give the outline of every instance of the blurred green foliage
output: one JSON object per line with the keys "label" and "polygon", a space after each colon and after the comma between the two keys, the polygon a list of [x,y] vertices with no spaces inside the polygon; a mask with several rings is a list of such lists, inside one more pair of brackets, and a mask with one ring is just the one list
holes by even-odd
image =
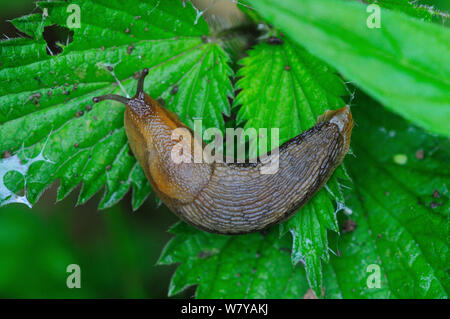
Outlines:
{"label": "blurred green foliage", "polygon": [[[55,205],[52,198],[44,197],[42,203],[31,210],[22,205],[12,205],[0,208],[0,298],[163,298],[167,296],[167,284],[174,267],[154,266],[162,248],[170,236],[166,231],[168,227],[176,219],[164,208],[154,210],[154,203],[150,203],[133,214],[129,208],[118,206],[98,213],[95,203],[74,208],[75,194],[69,200]],[[66,285],[67,277],[71,274],[66,272],[66,267],[70,264],[78,264],[81,269],[81,289],[69,289]],[[56,190],[49,190],[54,194]]]}

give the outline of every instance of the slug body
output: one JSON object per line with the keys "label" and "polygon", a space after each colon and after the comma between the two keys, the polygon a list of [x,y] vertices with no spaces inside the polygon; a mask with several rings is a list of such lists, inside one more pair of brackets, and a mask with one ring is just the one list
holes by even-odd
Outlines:
{"label": "slug body", "polygon": [[[279,149],[279,168],[275,174],[261,174],[264,162],[259,160],[255,163],[223,163],[219,162],[185,163],[175,163],[170,156],[175,145],[181,142],[190,144],[193,151],[195,143],[202,143],[180,119],[142,91],[143,82],[148,70],[144,69],[139,81],[136,95],[131,100],[115,95],[110,95],[94,98],[94,103],[106,99],[113,99],[126,104],[124,123],[131,149],[142,166],[153,189],[165,204],[184,221],[205,231],[224,234],[242,234],[261,230],[286,219],[301,207],[324,185],[348,152],[353,122],[349,106],[335,111],[326,111],[312,128],[284,143]],[[178,128],[185,128],[191,132],[190,139],[176,140],[172,139],[172,131]],[[183,156],[195,157],[192,152]]]}

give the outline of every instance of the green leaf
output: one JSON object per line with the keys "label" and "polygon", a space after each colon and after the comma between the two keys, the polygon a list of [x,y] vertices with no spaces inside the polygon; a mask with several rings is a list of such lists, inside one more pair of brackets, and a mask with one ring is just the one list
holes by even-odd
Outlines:
{"label": "green leaf", "polygon": [[274,2],[267,0],[250,0],[251,5],[265,18],[283,31],[298,43],[304,45],[308,50],[336,68],[341,73],[388,108],[416,124],[432,132],[450,136],[450,128],[448,124],[450,117],[450,84],[448,74],[450,74],[449,54],[450,32],[447,28],[415,19],[398,12],[381,9],[381,28],[369,28],[366,23],[371,13],[366,13],[366,6],[356,2],[329,0],[290,0]]}
{"label": "green leaf", "polygon": [[[107,93],[124,94],[114,79],[115,75],[128,94],[133,96],[136,86],[135,73],[146,67],[150,69],[144,88],[152,97],[165,99],[167,106],[178,114],[183,122],[193,125],[193,118],[202,118],[204,128],[213,127],[224,128],[223,114],[230,115],[228,97],[233,94],[230,79],[232,72],[228,65],[228,57],[218,45],[204,38],[210,33],[207,24],[197,16],[190,3],[184,9],[181,2],[170,1],[129,1],[125,7],[121,1],[73,1],[80,6],[81,28],[73,28],[73,42],[66,41],[61,54],[54,56],[47,55],[47,44],[42,35],[44,27],[55,24],[64,28],[69,15],[66,2],[39,2],[45,13],[26,16],[12,21],[16,26],[34,38],[32,39],[14,39],[0,42],[0,137],[0,150],[3,154],[10,153],[21,160],[23,174],[7,174],[1,188],[0,204],[17,197],[14,193],[26,186],[26,197],[19,197],[27,203],[34,204],[42,193],[53,181],[60,179],[58,200],[65,198],[79,183],[83,184],[78,203],[83,204],[106,185],[105,194],[99,206],[102,209],[113,205],[122,198],[129,189],[133,186],[133,208],[137,209],[149,194],[150,188],[141,168],[130,153],[123,125],[124,105],[110,101],[92,105],[92,97]],[[0,172],[6,174],[10,169],[5,161],[0,161]],[[35,158],[40,153],[41,159],[29,164],[27,158]],[[106,67],[114,67],[113,75]]]}
{"label": "green leaf", "polygon": [[[315,125],[318,116],[328,109],[337,109],[346,105],[340,97],[348,94],[345,85],[331,68],[285,37],[282,44],[270,44],[262,42],[249,51],[249,56],[243,59],[240,63],[242,67],[237,74],[240,78],[236,85],[236,89],[241,89],[234,102],[235,106],[242,105],[237,114],[236,124],[244,124],[244,129],[253,129],[267,128],[268,141],[271,141],[270,128],[279,128],[279,144],[273,145],[268,149],[276,147]],[[337,177],[333,176],[327,186],[335,192],[322,190],[292,218],[281,226],[281,235],[290,232],[293,238],[292,255],[293,265],[301,261],[305,264],[309,280],[317,295],[321,295],[322,275],[321,259],[328,261],[327,229],[337,230],[337,221],[335,217],[335,203],[345,204]],[[250,141],[250,149],[255,149],[259,146],[254,141]],[[259,154],[267,152],[267,149],[258,149]]]}
{"label": "green leaf", "polygon": [[279,128],[280,145],[291,138],[315,125],[318,116],[328,109],[337,109],[346,105],[340,97],[348,94],[345,86],[336,73],[325,64],[294,43],[287,39],[283,38],[283,44],[279,45],[263,42],[255,46],[252,50],[248,51],[249,56],[239,62],[242,66],[236,74],[240,78],[236,85],[236,89],[241,90],[234,102],[234,106],[242,105],[237,114],[237,124],[245,124],[243,129],[254,128]]}
{"label": "green leaf", "polygon": [[[447,298],[450,290],[450,281],[448,275],[448,221],[450,210],[449,195],[450,170],[448,164],[450,160],[450,145],[448,139],[441,139],[428,135],[421,130],[398,117],[385,111],[371,99],[361,98],[352,110],[358,124],[353,132],[353,148],[355,156],[346,158],[346,163],[354,183],[354,188],[349,194],[347,204],[354,212],[346,218],[356,223],[356,229],[343,235],[339,248],[341,257],[333,258],[326,271],[324,280],[328,297],[359,298]],[[371,273],[366,268],[372,264],[380,268],[381,282],[380,288],[369,288],[367,284],[368,277]]]}
{"label": "green leaf", "polygon": [[176,235],[166,246],[158,262],[161,266],[176,263],[182,263],[177,269],[171,281],[169,289],[169,296],[176,294],[190,286],[197,285],[196,298],[299,298],[307,291],[308,285],[302,265],[295,266],[290,263],[290,244],[286,237],[279,239],[275,228],[265,235],[258,233],[246,235],[232,236],[217,235],[198,231],[184,223],[180,222],[172,228],[171,232]]}
{"label": "green leaf", "polygon": [[369,4],[376,4],[384,8],[390,9],[396,11],[402,12],[416,18],[427,21],[432,21],[434,17],[438,17],[447,18],[442,13],[432,7],[424,5],[419,4],[418,1],[402,0],[363,0],[364,3]]}
{"label": "green leaf", "polygon": [[[353,187],[347,193],[346,214],[338,216],[343,220],[350,220],[356,223],[353,229],[349,226],[341,228],[344,236],[337,238],[337,256],[330,256],[330,263],[323,268],[325,298],[447,298],[450,285],[448,274],[448,241],[449,191],[450,172],[447,164],[450,160],[450,146],[448,141],[431,136],[397,116],[386,111],[369,98],[357,99],[353,112],[357,124],[353,137],[354,156],[347,157],[346,162],[354,182]],[[300,265],[293,266],[289,257],[290,245],[286,236],[279,238],[274,227],[266,235],[256,234],[229,237],[200,232],[180,222],[171,231],[176,235],[168,244],[160,257],[159,264],[181,263],[170,282],[169,294],[173,295],[192,285],[197,285],[197,298],[302,298],[308,289],[305,273]],[[380,266],[380,288],[369,288],[367,282],[373,272],[368,272],[370,265]],[[393,158],[399,154],[407,156],[407,163],[397,164]],[[300,234],[316,231],[305,227]],[[315,237],[323,236],[319,231]],[[309,212],[301,211],[307,217]]]}

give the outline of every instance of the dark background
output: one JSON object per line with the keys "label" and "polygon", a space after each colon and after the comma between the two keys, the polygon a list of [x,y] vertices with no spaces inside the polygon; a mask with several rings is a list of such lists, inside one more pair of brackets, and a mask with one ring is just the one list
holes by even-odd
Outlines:
{"label": "dark background", "polygon": [[[103,193],[98,194],[85,205],[75,208],[79,189],[75,189],[63,202],[55,203],[57,183],[46,191],[32,210],[23,205],[16,204],[0,208],[0,297],[59,298],[95,297],[100,298],[166,298],[169,283],[176,266],[155,266],[156,262],[163,248],[172,236],[166,230],[178,220],[165,206],[158,208],[153,198],[149,198],[138,211],[132,213],[130,193],[116,206],[108,210],[98,211],[97,206]],[[16,37],[21,34],[7,20],[26,14],[32,13],[35,9],[34,1],[26,0],[0,0],[0,35],[2,39]],[[68,289],[66,285],[66,267],[70,264],[78,264],[81,268],[81,289]],[[450,0],[420,1],[420,3],[434,5],[440,9],[449,11]],[[195,289],[191,288],[176,297],[192,297]]]}

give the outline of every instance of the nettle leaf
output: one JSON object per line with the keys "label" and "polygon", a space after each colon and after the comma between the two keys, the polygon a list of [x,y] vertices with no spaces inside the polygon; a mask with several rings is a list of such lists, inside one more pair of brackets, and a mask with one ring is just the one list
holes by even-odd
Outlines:
{"label": "nettle leaf", "polygon": [[[450,210],[449,193],[450,169],[448,165],[450,161],[450,147],[449,140],[429,135],[395,115],[388,113],[372,100],[363,97],[352,110],[358,124],[353,134],[353,149],[356,157],[347,157],[346,163],[354,183],[354,190],[348,195],[347,204],[354,213],[346,218],[350,231],[342,236],[342,240],[339,244],[341,258],[333,258],[325,273],[324,284],[327,288],[327,297],[361,298],[447,298],[450,290],[450,281],[448,275],[448,257],[449,253],[448,232],[448,221]],[[381,279],[379,288],[370,288],[367,282],[374,283],[368,276],[375,273],[378,267]]]}
{"label": "nettle leaf", "polygon": [[279,128],[280,145],[284,142],[315,125],[318,116],[328,109],[337,109],[346,105],[340,97],[348,94],[344,84],[335,71],[300,47],[284,37],[282,44],[270,44],[263,42],[248,51],[249,56],[239,62],[242,66],[236,74],[240,78],[236,85],[236,89],[241,90],[234,101],[234,106],[241,105],[236,118],[237,125],[245,122],[244,128]]}
{"label": "nettle leaf", "polygon": [[418,18],[425,21],[430,21],[437,20],[437,18],[441,18],[443,20],[437,22],[445,21],[449,16],[445,13],[441,12],[433,7],[425,5],[420,4],[419,1],[403,0],[363,0],[364,3],[369,4],[376,4],[384,8],[405,13],[413,17]]}
{"label": "nettle leaf", "polygon": [[[106,185],[106,191],[99,208],[110,207],[122,198],[129,189],[133,188],[132,208],[137,209],[149,194],[150,188],[141,168],[130,153],[123,125],[124,106],[110,100],[92,106],[91,97],[108,93],[122,94],[122,88],[130,95],[134,95],[136,85],[135,74],[145,67],[151,69],[145,84],[145,91],[155,98],[162,97],[170,109],[176,112],[185,123],[192,126],[194,117],[202,119],[204,128],[213,127],[224,128],[223,114],[230,115],[228,97],[233,94],[230,79],[232,72],[228,65],[228,57],[219,46],[208,39],[209,30],[205,21],[199,18],[189,2],[184,9],[182,1],[129,1],[125,7],[121,1],[73,1],[80,9],[80,27],[69,30],[67,37],[55,44],[63,49],[59,55],[51,56],[47,52],[53,53],[43,37],[43,32],[48,27],[66,28],[67,22],[73,13],[66,2],[39,2],[44,14],[34,14],[13,20],[14,25],[34,38],[13,39],[0,42],[1,57],[0,74],[0,150],[5,158],[10,156],[24,167],[16,170],[24,174],[7,173],[10,169],[6,161],[0,161],[0,174],[5,177],[1,187],[0,204],[16,199],[33,205],[45,189],[56,179],[60,179],[58,200],[64,199],[78,184],[83,183],[78,202],[83,204]],[[14,194],[26,187],[25,196]],[[39,155],[39,161],[29,161]],[[115,77],[121,82],[119,87]]]}
{"label": "nettle leaf", "polygon": [[[328,298],[447,298],[450,285],[447,273],[448,258],[449,176],[450,146],[448,140],[436,138],[384,109],[370,98],[357,99],[353,112],[357,124],[353,137],[354,156],[347,157],[345,161],[354,181],[352,189],[346,193],[347,215],[340,214],[342,237],[337,237],[337,256],[331,256],[328,265],[324,267],[324,296]],[[192,285],[197,285],[197,298],[301,298],[307,295],[309,286],[303,266],[291,264],[289,240],[286,236],[279,238],[274,227],[265,236],[259,233],[239,236],[223,236],[200,232],[183,223],[179,223],[170,231],[176,235],[165,247],[158,264],[181,263],[170,282],[169,295],[173,295]],[[376,275],[379,266],[380,287],[371,275]],[[301,212],[306,216],[310,212]]]}
{"label": "nettle leaf", "polygon": [[448,75],[450,71],[449,57],[450,29],[409,17],[401,13],[381,8],[380,28],[369,28],[366,20],[374,18],[366,10],[366,6],[356,2],[328,0],[290,0],[274,2],[267,0],[250,0],[251,5],[265,18],[283,31],[298,43],[304,45],[309,51],[333,66],[346,77],[388,108],[427,130],[443,135],[450,136],[450,127],[447,122],[450,117],[450,81]]}
{"label": "nettle leaf", "polygon": [[[270,128],[279,128],[279,144],[270,146],[275,147],[315,125],[318,116],[328,109],[337,109],[346,105],[340,97],[348,94],[343,82],[331,68],[288,39],[280,36],[283,44],[270,44],[264,41],[248,52],[249,56],[245,58],[240,62],[242,66],[237,73],[240,78],[235,87],[241,90],[235,99],[234,106],[240,105],[236,120],[237,124],[244,124],[244,129],[254,129],[267,128],[268,145],[271,141]],[[287,222],[282,224],[281,235],[291,232],[293,238],[292,261],[295,265],[301,260],[305,265],[309,280],[317,295],[320,295],[322,279],[321,259],[328,261],[327,229],[338,231],[335,214],[337,202],[343,208],[344,201],[340,185],[338,181],[338,174],[345,176],[344,169],[340,167],[340,172],[334,175],[328,183],[328,190],[322,190],[297,214]],[[258,143],[253,140],[250,144],[250,148],[257,149]],[[267,149],[261,149],[259,153],[265,153]],[[263,137],[264,133],[259,133],[259,138]]]}
{"label": "nettle leaf", "polygon": [[170,230],[176,236],[167,244],[157,264],[164,265],[176,263],[181,263],[171,280],[169,291],[169,297],[192,285],[198,285],[196,292],[196,298],[298,298],[303,296],[309,287],[303,267],[292,265],[290,261],[290,244],[286,237],[280,239],[275,227],[265,235],[258,233],[246,235],[232,236],[217,235],[198,231],[184,223],[180,222]]}

